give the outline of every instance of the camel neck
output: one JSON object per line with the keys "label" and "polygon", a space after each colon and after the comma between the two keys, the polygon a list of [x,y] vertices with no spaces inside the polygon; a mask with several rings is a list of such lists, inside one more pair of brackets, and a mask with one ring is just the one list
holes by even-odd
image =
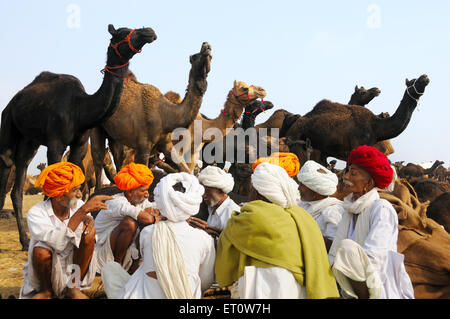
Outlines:
{"label": "camel neck", "polygon": [[417,101],[410,97],[405,90],[403,98],[400,103],[395,113],[391,117],[383,118],[375,117],[375,129],[377,141],[385,140],[397,137],[399,135],[405,130],[411,119],[413,112],[417,105]]}

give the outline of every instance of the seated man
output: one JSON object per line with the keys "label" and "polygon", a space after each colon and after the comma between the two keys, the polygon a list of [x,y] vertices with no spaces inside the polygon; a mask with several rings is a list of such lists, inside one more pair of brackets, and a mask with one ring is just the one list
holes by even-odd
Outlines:
{"label": "seated man", "polygon": [[213,238],[202,230],[189,226],[187,219],[198,212],[204,190],[195,176],[182,172],[168,175],[161,179],[154,191],[155,202],[165,220],[144,228],[140,236],[140,250],[143,257],[143,263],[132,276],[127,273],[115,262],[110,262],[105,265],[102,271],[102,278],[108,298],[141,299],[184,299],[201,298],[203,293],[214,282],[214,271],[215,251]]}
{"label": "seated man", "polygon": [[376,188],[385,188],[390,184],[393,177],[393,171],[386,156],[375,148],[364,145],[355,149],[351,152],[347,161],[347,170],[343,178],[345,190],[351,194],[344,198],[344,205],[345,212],[339,225],[333,242],[329,252],[329,258],[333,273],[342,290],[343,297],[358,298],[376,298],[391,299],[414,298],[414,293],[410,278],[406,272],[403,261],[405,257],[397,252],[398,220],[396,211],[388,201],[381,199]]}
{"label": "seated man", "polygon": [[136,247],[136,243],[139,232],[139,222],[143,225],[148,225],[154,223],[156,213],[155,205],[147,200],[149,196],[148,189],[153,181],[153,176],[152,172],[146,165],[131,163],[121,169],[114,178],[116,186],[124,192],[113,195],[113,199],[107,202],[108,208],[100,211],[96,217],[95,222],[95,226],[97,234],[97,239],[96,248],[98,264],[97,272],[101,274],[101,268],[109,261],[115,261],[122,265],[125,270],[133,272],[139,264],[139,253]]}
{"label": "seated man", "polygon": [[203,195],[203,200],[208,207],[209,216],[206,222],[196,217],[191,217],[188,222],[193,226],[202,228],[215,238],[219,236],[221,232],[226,225],[233,211],[239,211],[240,207],[227,194],[231,192],[234,186],[234,180],[231,174],[227,173],[218,167],[214,166],[208,166],[199,173],[198,178],[201,185],[204,186],[205,191]]}
{"label": "seated man", "polygon": [[95,276],[96,266],[96,260],[94,251],[95,237],[94,221],[89,213],[107,207],[104,201],[112,197],[101,195],[92,197],[86,204],[82,200],[81,185],[85,179],[83,172],[78,166],[68,162],[61,162],[46,167],[39,176],[36,182],[36,187],[42,187],[44,193],[48,199],[38,203],[29,209],[27,216],[27,223],[31,238],[28,253],[28,261],[24,266],[23,271],[24,281],[20,291],[20,298],[49,299],[53,297],[61,298],[65,297],[77,299],[84,299],[89,298],[79,290],[89,288]]}
{"label": "seated man", "polygon": [[240,213],[234,211],[218,241],[215,268],[217,282],[221,287],[233,284],[232,298],[275,298],[304,299],[339,298],[336,282],[331,271],[322,235],[316,221],[304,210],[296,205],[300,197],[297,184],[282,167],[265,162],[256,166],[251,177],[252,189],[249,202],[242,207]]}
{"label": "seated man", "polygon": [[338,179],[336,175],[315,161],[309,160],[303,166],[297,175],[301,199],[298,205],[311,214],[318,224],[324,238],[326,247],[328,252],[335,235],[336,230],[344,212],[342,205],[342,201],[330,196],[334,194],[337,189]]}

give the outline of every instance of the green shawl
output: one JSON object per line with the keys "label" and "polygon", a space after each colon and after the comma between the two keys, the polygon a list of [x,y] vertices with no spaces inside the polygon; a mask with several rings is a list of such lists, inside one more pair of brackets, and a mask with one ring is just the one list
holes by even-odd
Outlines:
{"label": "green shawl", "polygon": [[231,285],[243,275],[245,266],[266,267],[278,266],[291,271],[300,285],[306,286],[307,296],[310,299],[335,298],[339,297],[337,286],[330,267],[322,234],[317,224],[310,214],[303,209],[297,206],[286,209],[274,204],[259,200],[248,203],[242,207],[240,213],[234,212],[220,236],[218,241],[215,268],[217,282],[221,286]]}

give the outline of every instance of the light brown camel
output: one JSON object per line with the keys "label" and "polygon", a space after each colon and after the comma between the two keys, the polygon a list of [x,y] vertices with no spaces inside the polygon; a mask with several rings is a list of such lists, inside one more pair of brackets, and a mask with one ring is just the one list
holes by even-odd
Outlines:
{"label": "light brown camel", "polygon": [[191,69],[189,73],[189,81],[185,97],[180,104],[175,104],[169,101],[155,86],[138,82],[132,79],[124,83],[121,97],[118,108],[112,116],[100,126],[91,131],[92,152],[97,179],[101,171],[105,141],[107,138],[116,166],[116,170],[120,170],[123,162],[122,144],[135,149],[135,162],[148,165],[150,156],[154,147],[169,133],[178,128],[186,128],[190,125],[197,115],[207,88],[207,76],[210,70],[211,60],[211,48],[208,43],[204,42],[199,53],[190,56]]}
{"label": "light brown camel", "polygon": [[[248,85],[244,82],[240,81],[234,81],[233,87],[229,92],[224,107],[215,119],[209,119],[198,113],[196,118],[197,124],[201,123],[201,128],[196,129],[195,122],[188,128],[190,138],[180,142],[170,141],[167,145],[170,149],[176,144],[179,149],[180,160],[182,156],[188,159],[185,164],[188,172],[192,173],[196,165],[203,147],[205,143],[210,143],[216,140],[220,140],[219,136],[215,135],[207,136],[213,129],[215,133],[220,133],[222,138],[227,135],[228,129],[232,129],[241,116],[246,106],[257,99],[266,97],[266,93],[263,88],[258,86]],[[190,151],[183,154],[186,150]],[[199,140],[199,143],[194,143]]]}

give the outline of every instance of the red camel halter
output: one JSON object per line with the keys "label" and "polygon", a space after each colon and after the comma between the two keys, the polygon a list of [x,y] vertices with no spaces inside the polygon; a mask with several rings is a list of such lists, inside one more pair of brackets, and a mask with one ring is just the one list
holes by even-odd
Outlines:
{"label": "red camel halter", "polygon": [[[129,48],[134,52],[137,53],[141,53],[142,50],[138,50],[134,48],[132,44],[130,39],[132,34],[136,29],[132,29],[129,33],[124,39],[118,42],[114,43],[110,43],[110,45],[115,51],[117,55],[121,58],[123,58],[122,57],[118,49],[118,46],[123,43],[128,43]],[[123,68],[129,64],[129,60],[128,62],[120,66],[111,67],[107,65],[106,65],[104,69],[101,70],[102,73],[105,73],[105,71],[111,74],[120,78],[122,77],[118,74],[112,71],[111,70]],[[127,73],[126,81],[128,82],[128,75]]]}

